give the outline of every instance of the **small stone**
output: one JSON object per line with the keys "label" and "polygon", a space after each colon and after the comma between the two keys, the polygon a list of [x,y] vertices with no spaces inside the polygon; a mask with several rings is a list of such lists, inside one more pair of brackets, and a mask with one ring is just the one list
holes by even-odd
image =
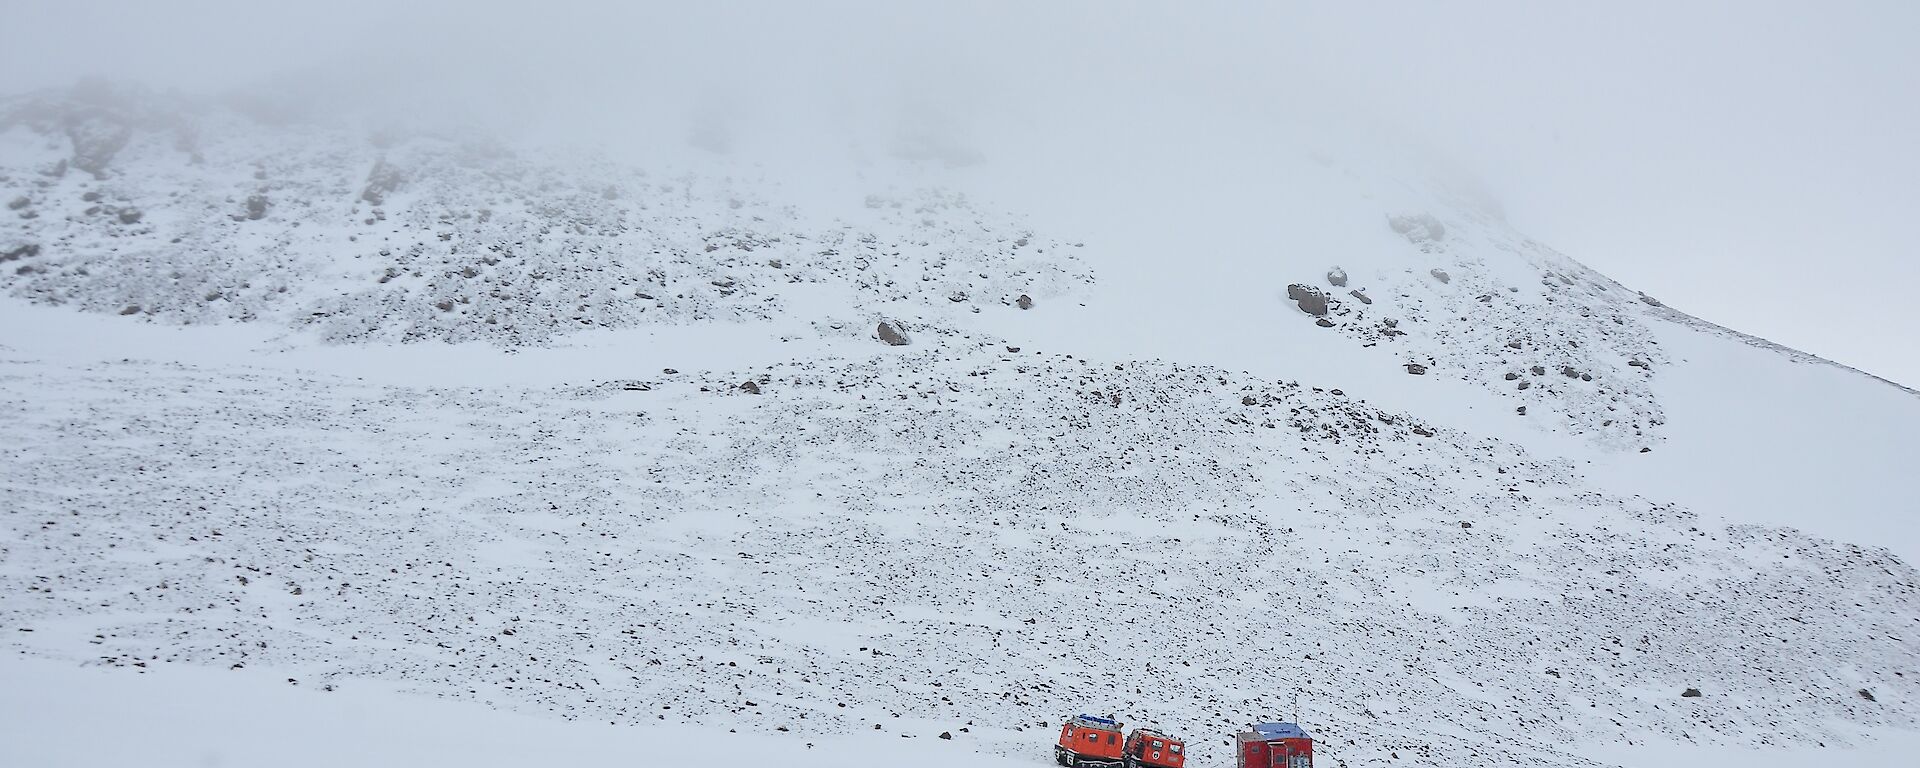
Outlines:
{"label": "small stone", "polygon": [[142,306],[135,304],[131,304],[123,307],[117,314],[124,316],[137,314],[142,311]]}
{"label": "small stone", "polygon": [[1316,319],[1316,326],[1329,328],[1334,326],[1334,322],[1324,317]]}
{"label": "small stone", "polygon": [[1326,274],[1326,279],[1332,286],[1339,287],[1345,287],[1348,282],[1348,276],[1341,267],[1335,266]]}
{"label": "small stone", "polygon": [[1869,689],[1859,689],[1857,693],[1859,697],[1867,701],[1872,702],[1877,701],[1875,697]]}
{"label": "small stone", "polygon": [[1697,698],[1703,696],[1700,690],[1696,688],[1687,688],[1681,695],[1682,697],[1693,698]]}
{"label": "small stone", "polygon": [[1438,268],[1430,269],[1429,274],[1435,279],[1444,284],[1450,283],[1450,275],[1444,270]]}
{"label": "small stone", "polygon": [[938,738],[945,740],[951,740],[953,737],[951,732],[943,732],[939,734]]}
{"label": "small stone", "polygon": [[1462,529],[1469,529],[1473,528],[1473,523],[1465,521],[1461,521],[1459,524]]}
{"label": "small stone", "polygon": [[1027,310],[1032,308],[1034,302],[1029,295],[1023,294],[1016,299],[1015,303],[1018,308],[1022,310]]}
{"label": "small stone", "polygon": [[143,217],[143,213],[137,209],[128,208],[118,211],[118,219],[122,224],[131,225],[139,222]]}
{"label": "small stone", "polygon": [[756,381],[748,380],[739,385],[739,389],[744,392],[749,394],[758,395],[762,393],[759,385]]}
{"label": "small stone", "polygon": [[1407,363],[1404,366],[1408,374],[1417,375],[1424,375],[1427,371],[1427,366],[1416,363]]}
{"label": "small stone", "polygon": [[1360,289],[1354,289],[1349,291],[1349,295],[1359,301],[1364,305],[1371,305],[1374,301]]}
{"label": "small stone", "polygon": [[1522,405],[1516,408],[1516,414],[1522,416],[1527,415],[1527,406]]}
{"label": "small stone", "polygon": [[1534,376],[1543,375],[1547,372],[1544,366],[1536,366],[1538,365],[1530,367],[1530,371]]}

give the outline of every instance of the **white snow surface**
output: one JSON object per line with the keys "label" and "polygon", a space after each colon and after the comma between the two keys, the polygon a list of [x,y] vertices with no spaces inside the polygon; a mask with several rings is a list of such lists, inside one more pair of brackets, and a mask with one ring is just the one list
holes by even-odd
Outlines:
{"label": "white snow surface", "polygon": [[[1712,765],[1764,758],[1888,766],[1911,749],[1920,708],[1920,546],[1908,479],[1920,450],[1920,397],[1906,389],[1690,318],[1516,233],[1468,195],[1355,158],[1276,156],[1257,197],[1172,187],[1041,201],[961,173],[800,187],[730,161],[652,170],[455,139],[269,123],[231,108],[125,92],[76,91],[14,100],[0,110],[0,202],[0,290],[0,682],[0,764],[61,765],[166,764],[504,764],[509,760],[711,765],[736,751],[804,764],[1039,764],[1064,713],[1105,712],[1188,736],[1194,766],[1230,764],[1225,735],[1248,721],[1295,715],[1320,736],[1321,765]],[[1292,283],[1328,296],[1325,328],[1287,297]],[[912,337],[897,348],[874,338],[883,319]]]}

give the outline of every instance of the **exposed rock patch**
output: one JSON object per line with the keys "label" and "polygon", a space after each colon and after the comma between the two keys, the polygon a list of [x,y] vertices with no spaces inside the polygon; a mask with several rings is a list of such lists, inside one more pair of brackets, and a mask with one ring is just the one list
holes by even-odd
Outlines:
{"label": "exposed rock patch", "polygon": [[876,327],[876,334],[879,339],[888,345],[897,346],[907,345],[911,343],[910,338],[901,327],[897,327],[893,322],[883,321]]}
{"label": "exposed rock patch", "polygon": [[1326,294],[1318,288],[1303,284],[1296,283],[1288,286],[1288,298],[1296,302],[1300,310],[1314,316],[1325,316],[1328,311],[1328,303]]}

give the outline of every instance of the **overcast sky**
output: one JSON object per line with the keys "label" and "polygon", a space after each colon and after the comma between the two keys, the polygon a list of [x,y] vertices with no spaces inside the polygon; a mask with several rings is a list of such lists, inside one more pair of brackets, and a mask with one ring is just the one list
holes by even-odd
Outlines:
{"label": "overcast sky", "polygon": [[929,123],[992,131],[1044,112],[1126,104],[1142,117],[1177,112],[1202,120],[1260,120],[1280,105],[1325,114],[1330,125],[1368,123],[1435,152],[1477,175],[1519,230],[1679,309],[1911,385],[1920,385],[1920,302],[1909,298],[1920,278],[1912,234],[1920,206],[1920,2],[1303,3],[948,3],[674,3],[327,0],[323,2],[0,0],[0,16],[14,32],[0,49],[0,90],[12,94],[97,74],[198,91],[253,85],[289,72],[368,86],[406,79],[437,84],[431,109],[524,112],[534,105],[605,134],[640,125],[651,110],[788,115],[801,103],[839,107],[883,97],[922,111]]}

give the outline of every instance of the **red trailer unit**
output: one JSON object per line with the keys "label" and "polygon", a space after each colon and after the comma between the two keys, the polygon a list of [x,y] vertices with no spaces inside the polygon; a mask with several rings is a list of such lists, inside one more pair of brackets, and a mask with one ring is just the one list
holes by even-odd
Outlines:
{"label": "red trailer unit", "polygon": [[1251,724],[1248,729],[1237,734],[1236,753],[1238,768],[1312,768],[1313,738],[1296,723],[1275,723]]}
{"label": "red trailer unit", "polygon": [[1184,768],[1184,741],[1156,730],[1145,728],[1136,728],[1124,741],[1123,768]]}

